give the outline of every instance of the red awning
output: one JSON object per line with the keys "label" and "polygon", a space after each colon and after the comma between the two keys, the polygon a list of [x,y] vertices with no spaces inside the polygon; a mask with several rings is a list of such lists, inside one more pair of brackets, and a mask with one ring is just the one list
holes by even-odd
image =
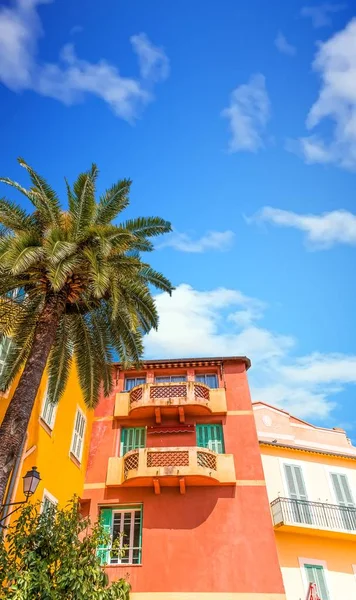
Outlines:
{"label": "red awning", "polygon": [[147,431],[148,435],[153,434],[158,434],[181,433],[193,433],[194,431],[194,425],[178,425],[176,426],[151,426],[147,428]]}

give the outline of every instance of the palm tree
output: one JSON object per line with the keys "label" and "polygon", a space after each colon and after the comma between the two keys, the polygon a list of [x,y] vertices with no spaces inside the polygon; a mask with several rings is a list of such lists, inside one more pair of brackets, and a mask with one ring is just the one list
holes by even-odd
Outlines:
{"label": "palm tree", "polygon": [[18,159],[29,175],[33,185],[28,189],[5,177],[0,180],[23,194],[35,208],[31,215],[18,205],[5,199],[0,201],[0,338],[11,335],[12,341],[0,381],[1,390],[6,389],[21,371],[20,379],[0,429],[0,504],[3,497],[8,478],[24,439],[39,385],[46,365],[48,369],[48,393],[51,401],[57,404],[65,388],[72,360],[76,362],[79,379],[86,405],[93,408],[97,403],[100,389],[108,396],[112,388],[111,363],[115,357],[128,364],[138,364],[143,351],[143,335],[158,325],[158,317],[150,286],[172,293],[171,283],[142,260],[141,253],[154,249],[150,238],[171,231],[170,223],[158,217],[138,218],[119,224],[112,223],[120,212],[128,206],[131,181],[124,179],[115,184],[96,201],[95,187],[98,171],[94,164],[88,172],[80,174],[72,187],[67,182],[68,210],[63,210],[58,197],[49,184],[23,160]]}

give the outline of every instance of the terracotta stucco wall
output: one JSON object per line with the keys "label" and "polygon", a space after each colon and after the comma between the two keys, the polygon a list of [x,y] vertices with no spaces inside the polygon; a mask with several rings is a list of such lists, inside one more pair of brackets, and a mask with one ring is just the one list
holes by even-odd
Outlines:
{"label": "terracotta stucco wall", "polygon": [[[227,417],[198,419],[198,422],[223,422],[226,452],[234,455],[237,485],[224,487],[190,487],[187,481],[186,495],[181,495],[178,488],[161,487],[161,495],[155,495],[152,488],[105,488],[108,457],[117,455],[119,444],[119,423],[113,419],[114,396],[109,400],[104,400],[97,409],[94,421],[87,475],[85,497],[90,500],[90,511],[94,520],[98,515],[100,505],[114,505],[143,502],[142,566],[113,566],[106,568],[112,580],[128,573],[134,592],[251,593],[271,594],[270,598],[282,598],[283,586],[278,561],[254,420],[244,364],[225,363],[223,381],[226,385],[228,412]],[[192,434],[174,434],[174,440],[164,444],[177,446],[195,444]],[[134,426],[141,422],[130,421],[127,425]],[[121,378],[116,391],[123,389]],[[145,425],[154,425],[153,421],[146,421]],[[159,438],[160,445],[165,443]]]}

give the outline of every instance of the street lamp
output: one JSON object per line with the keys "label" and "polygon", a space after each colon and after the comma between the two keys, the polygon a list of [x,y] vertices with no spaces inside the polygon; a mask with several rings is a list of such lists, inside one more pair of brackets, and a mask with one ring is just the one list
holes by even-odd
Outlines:
{"label": "street lamp", "polygon": [[[35,492],[41,479],[38,471],[36,465],[24,475],[23,480],[23,492],[26,499],[21,502],[17,502],[0,505],[0,528],[6,528],[2,523],[11,515],[18,510],[23,505],[27,503],[29,499]],[[3,516],[2,517],[4,509],[11,506],[18,506],[15,509]]]}

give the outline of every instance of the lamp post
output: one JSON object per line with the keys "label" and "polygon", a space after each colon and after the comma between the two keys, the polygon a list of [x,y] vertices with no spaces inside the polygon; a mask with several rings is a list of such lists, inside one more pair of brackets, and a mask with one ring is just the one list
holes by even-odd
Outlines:
{"label": "lamp post", "polygon": [[[41,479],[38,471],[36,465],[24,475],[23,480],[23,492],[26,500],[20,502],[16,502],[0,505],[0,528],[5,528],[6,526],[2,524],[7,518],[18,510],[19,510],[21,506],[27,503],[29,499],[35,492]],[[15,506],[17,507],[3,516],[4,508]]]}

